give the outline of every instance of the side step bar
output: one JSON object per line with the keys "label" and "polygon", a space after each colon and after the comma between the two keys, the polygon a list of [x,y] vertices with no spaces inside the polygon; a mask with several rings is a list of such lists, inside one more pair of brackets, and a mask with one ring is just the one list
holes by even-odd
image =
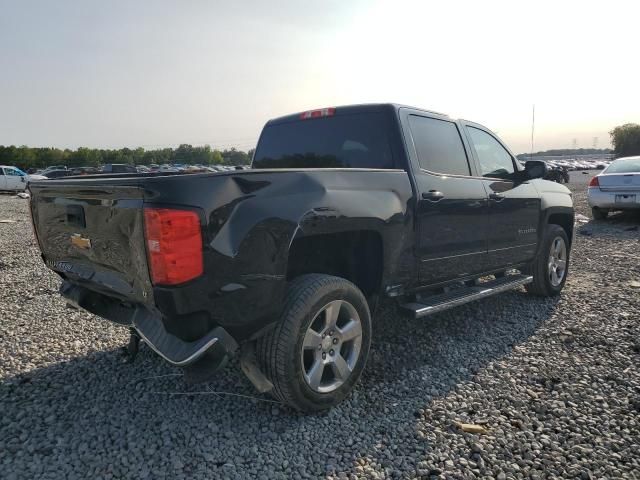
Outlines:
{"label": "side step bar", "polygon": [[527,275],[515,274],[489,281],[470,287],[463,287],[444,293],[426,297],[420,302],[414,302],[402,304],[401,307],[416,318],[427,316],[436,313],[467,303],[509,290],[532,282],[534,277]]}

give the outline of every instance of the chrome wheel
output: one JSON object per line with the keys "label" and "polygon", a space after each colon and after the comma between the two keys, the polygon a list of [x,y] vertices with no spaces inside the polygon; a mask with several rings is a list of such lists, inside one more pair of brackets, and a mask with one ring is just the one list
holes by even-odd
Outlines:
{"label": "chrome wheel", "polygon": [[313,390],[320,393],[328,393],[337,389],[348,379],[355,367],[359,357],[362,343],[362,326],[360,318],[355,308],[349,303],[343,300],[335,300],[324,306],[315,316],[304,337],[301,354],[302,369],[304,378],[308,386]]}
{"label": "chrome wheel", "polygon": [[556,237],[551,243],[548,266],[548,272],[550,283],[555,287],[559,286],[562,282],[565,276],[567,263],[567,248],[564,239],[560,237]]}

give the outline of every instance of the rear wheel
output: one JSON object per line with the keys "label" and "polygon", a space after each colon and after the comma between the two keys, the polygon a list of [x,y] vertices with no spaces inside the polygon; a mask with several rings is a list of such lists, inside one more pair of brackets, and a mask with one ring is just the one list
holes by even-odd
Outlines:
{"label": "rear wheel", "polygon": [[277,399],[301,411],[312,412],[330,408],[346,398],[362,373],[368,354],[371,336],[371,320],[368,305],[361,291],[352,283],[342,278],[321,274],[309,274],[294,279],[289,287],[282,316],[276,327],[258,341],[257,355],[264,373],[274,385],[273,394]]}
{"label": "rear wheel", "polygon": [[597,207],[592,207],[592,217],[596,220],[602,220],[606,219],[608,214],[608,210],[599,208]]}
{"label": "rear wheel", "polygon": [[569,254],[570,252],[568,238],[563,228],[558,225],[549,224],[545,231],[541,247],[536,258],[528,270],[533,276],[533,282],[525,286],[527,291],[533,294],[543,296],[554,296],[559,294],[564,286],[567,276],[569,264]]}

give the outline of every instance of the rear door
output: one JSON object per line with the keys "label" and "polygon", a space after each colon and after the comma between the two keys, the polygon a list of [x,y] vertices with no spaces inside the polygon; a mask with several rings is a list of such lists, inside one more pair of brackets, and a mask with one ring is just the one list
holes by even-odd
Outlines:
{"label": "rear door", "polygon": [[458,124],[447,117],[401,108],[400,114],[417,190],[416,225],[416,247],[421,283],[434,284],[482,272],[485,266],[487,248],[488,202],[482,179],[475,178],[468,150]]}
{"label": "rear door", "polygon": [[528,261],[535,256],[538,237],[538,229],[540,213],[540,196],[534,185],[527,181],[523,181],[520,169],[514,157],[504,145],[492,132],[477,124],[465,122],[465,128],[477,166],[479,174],[482,178],[489,200],[489,224],[487,269],[496,269]]}

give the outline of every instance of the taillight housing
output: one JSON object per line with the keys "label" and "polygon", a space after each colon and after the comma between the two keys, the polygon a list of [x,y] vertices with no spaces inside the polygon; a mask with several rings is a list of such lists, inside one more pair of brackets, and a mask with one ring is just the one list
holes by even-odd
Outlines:
{"label": "taillight housing", "polygon": [[164,208],[144,208],[145,234],[146,245],[149,267],[152,283],[156,285],[175,285],[183,283],[202,275],[203,267],[202,237],[200,219],[194,211]]}
{"label": "taillight housing", "polygon": [[598,176],[594,176],[590,181],[588,185],[588,187],[598,187],[599,189],[599,181]]}

